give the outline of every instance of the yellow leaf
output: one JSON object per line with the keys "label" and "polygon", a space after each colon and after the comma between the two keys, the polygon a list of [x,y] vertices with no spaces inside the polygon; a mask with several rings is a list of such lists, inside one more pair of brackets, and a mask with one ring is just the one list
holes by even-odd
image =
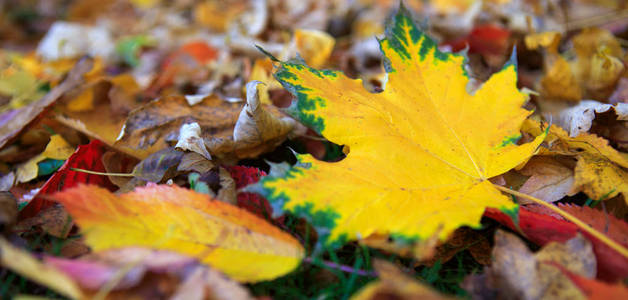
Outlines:
{"label": "yellow leaf", "polygon": [[59,271],[50,266],[44,264],[33,257],[26,252],[16,248],[7,242],[4,238],[0,237],[0,266],[11,270],[33,281],[49,288],[57,292],[62,295],[75,299],[81,299],[83,294],[74,281]]}
{"label": "yellow leaf", "polygon": [[17,175],[17,182],[27,182],[37,177],[39,168],[37,164],[47,159],[64,160],[70,157],[70,155],[74,153],[75,149],[70,145],[59,135],[52,135],[50,141],[42,153],[30,159],[24,163],[18,166],[16,173]]}
{"label": "yellow leaf", "polygon": [[549,53],[546,64],[547,71],[541,81],[542,92],[543,98],[554,100],[581,101],[582,97],[582,92],[579,84],[568,62],[561,55]]}
{"label": "yellow leaf", "polygon": [[293,237],[246,211],[231,205],[212,199],[207,195],[175,186],[161,185],[151,185],[119,196],[99,187],[82,185],[56,194],[55,198],[62,203],[83,231],[86,241],[95,251],[132,246],[148,247],[163,250],[169,250],[192,256],[236,279],[245,282],[252,282],[272,279],[290,272],[299,265],[303,254],[303,248]]}
{"label": "yellow leaf", "polygon": [[[575,137],[570,137],[566,131],[559,127],[552,125],[549,129],[546,141],[549,147],[541,150],[538,154],[545,155],[562,155],[575,156],[578,160],[575,170],[574,184],[570,193],[582,191],[594,200],[609,199],[621,192],[627,199],[628,193],[628,173],[623,169],[628,167],[628,158],[625,153],[619,152],[610,146],[607,140],[594,134],[582,133]],[[522,129],[526,132],[533,134],[541,132],[539,123],[531,120],[526,120]]]}
{"label": "yellow leaf", "polygon": [[581,190],[591,198],[597,200],[603,200],[612,198],[621,192],[624,196],[624,198],[628,197],[628,172],[614,164],[607,159],[598,155],[582,154],[578,157],[578,162],[575,169],[575,178],[574,187]]}
{"label": "yellow leaf", "polygon": [[435,42],[418,30],[403,7],[393,20],[380,46],[386,58],[388,81],[382,93],[373,94],[364,89],[360,80],[353,80],[336,71],[320,71],[297,63],[283,63],[275,77],[299,99],[290,110],[291,114],[331,141],[348,148],[348,156],[340,162],[322,162],[308,155],[298,155],[298,164],[283,174],[273,172],[250,189],[266,196],[273,205],[306,217],[318,228],[319,240],[328,245],[336,245],[348,239],[353,240],[367,237],[373,234],[389,234],[405,239],[425,239],[437,233],[442,240],[460,226],[478,227],[485,208],[490,207],[512,212],[517,206],[493,187],[488,178],[499,175],[522,163],[536,151],[544,135],[525,145],[516,145],[521,124],[530,113],[521,107],[526,101],[526,96],[516,88],[516,66],[513,60],[472,94],[467,91],[468,78],[464,70],[464,56],[440,52]]}
{"label": "yellow leaf", "polygon": [[73,112],[80,112],[89,111],[94,109],[94,94],[92,88],[87,88],[81,92],[74,98],[68,102],[67,107],[68,111]]}
{"label": "yellow leaf", "polygon": [[46,158],[60,160],[66,160],[75,152],[75,148],[70,145],[59,135],[54,135],[50,137],[50,141],[44,150],[43,154]]}
{"label": "yellow leaf", "polygon": [[310,67],[319,68],[325,63],[331,54],[335,44],[335,39],[330,35],[323,31],[302,29],[296,29],[294,35],[294,39],[297,51]]}

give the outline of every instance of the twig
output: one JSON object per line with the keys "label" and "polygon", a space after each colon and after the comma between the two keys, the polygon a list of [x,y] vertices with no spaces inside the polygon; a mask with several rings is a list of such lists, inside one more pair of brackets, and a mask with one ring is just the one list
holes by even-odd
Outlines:
{"label": "twig", "polygon": [[339,270],[346,273],[350,273],[362,276],[373,277],[377,277],[377,273],[373,271],[368,271],[359,269],[355,269],[350,266],[339,264],[333,262],[314,259],[310,257],[306,257],[303,261],[307,263],[314,264],[314,265],[321,264],[327,267],[334,269]]}
{"label": "twig", "polygon": [[96,175],[108,176],[127,177],[133,177],[136,176],[132,173],[110,173],[94,171],[77,168],[70,168],[70,170],[84,173]]}
{"label": "twig", "polygon": [[605,235],[580,220],[574,216],[564,211],[558,207],[554,205],[548,203],[542,200],[526,194],[513,190],[509,188],[493,184],[493,186],[502,191],[512,195],[530,200],[537,204],[545,207],[560,215],[577,226],[584,231],[585,231],[619,253],[626,258],[628,258],[628,251],[625,247],[609,238]]}

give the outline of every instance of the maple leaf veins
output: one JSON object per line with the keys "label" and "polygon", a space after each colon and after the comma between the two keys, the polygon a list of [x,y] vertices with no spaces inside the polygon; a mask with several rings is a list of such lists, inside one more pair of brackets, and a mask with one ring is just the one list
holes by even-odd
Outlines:
{"label": "maple leaf veins", "polygon": [[283,62],[275,77],[298,98],[291,109],[292,115],[334,143],[348,146],[351,152],[340,162],[321,162],[308,155],[298,155],[299,162],[282,174],[274,172],[249,189],[265,195],[276,210],[283,209],[309,219],[318,230],[319,240],[330,246],[376,234],[388,234],[408,240],[424,239],[437,234],[442,240],[460,226],[478,227],[485,208],[492,207],[515,214],[517,205],[499,192],[487,179],[505,172],[523,162],[532,155],[543,140],[544,134],[528,144],[516,145],[521,124],[531,112],[521,108],[528,97],[516,88],[516,66],[514,58],[472,95],[466,91],[468,78],[463,68],[465,61],[463,55],[439,52],[435,42],[418,29],[405,9],[401,8],[390,24],[379,46],[384,54],[388,81],[383,92],[375,94],[365,91],[360,80],[354,80],[337,71],[316,70],[299,63]]}

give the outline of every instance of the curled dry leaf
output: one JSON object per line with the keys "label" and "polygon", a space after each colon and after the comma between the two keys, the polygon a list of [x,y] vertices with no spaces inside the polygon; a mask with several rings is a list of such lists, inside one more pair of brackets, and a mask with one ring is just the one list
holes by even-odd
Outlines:
{"label": "curled dry leaf", "polygon": [[582,133],[588,132],[591,128],[593,121],[596,117],[596,114],[607,112],[612,109],[615,114],[617,120],[624,121],[628,121],[628,104],[624,103],[619,103],[615,105],[605,104],[597,101],[589,100],[582,101],[577,105],[561,111],[552,118],[556,124],[560,126],[568,132],[570,137],[575,137]]}
{"label": "curled dry leaf", "polygon": [[250,282],[273,279],[289,272],[298,266],[303,256],[303,248],[294,238],[274,227],[262,219],[234,206],[212,199],[206,195],[175,186],[159,185],[138,188],[133,192],[116,196],[104,189],[93,186],[82,185],[53,195],[55,199],[64,205],[83,232],[87,243],[96,251],[131,246],[150,247],[156,249],[174,251],[194,257],[239,281]]}
{"label": "curled dry leaf", "polygon": [[472,295],[474,299],[568,299],[586,299],[586,297],[578,287],[558,268],[552,264],[561,265],[573,273],[592,279],[595,275],[596,264],[591,247],[588,241],[579,235],[563,244],[555,243],[550,243],[536,254],[532,253],[522,241],[514,235],[499,230],[495,236],[495,245],[493,249],[493,264],[481,275],[471,275],[465,282],[466,288]]}
{"label": "curled dry leaf", "polygon": [[200,103],[192,107],[187,102],[183,96],[169,96],[158,99],[132,112],[126,122],[119,143],[127,146],[141,148],[158,145],[162,148],[166,146],[168,141],[175,141],[178,137],[179,130],[184,123],[198,123],[209,154],[221,158],[239,158],[254,157],[266,151],[271,150],[285,139],[288,134],[292,132],[296,122],[282,116],[279,110],[270,105],[265,106],[260,103],[256,92],[247,97],[247,104],[243,109],[241,104],[226,102],[215,96],[209,96]]}
{"label": "curled dry leaf", "polygon": [[206,160],[211,160],[211,156],[208,151],[201,136],[201,129],[198,123],[194,122],[195,123],[183,124],[181,127],[179,134],[179,138],[177,144],[175,145],[175,149],[179,150],[195,152],[203,156]]}
{"label": "curled dry leaf", "polygon": [[453,300],[454,298],[439,293],[428,286],[405,274],[394,265],[388,262],[380,260],[374,260],[374,267],[378,274],[379,280],[369,284],[352,296],[350,300],[368,300],[389,299],[408,300],[415,299],[438,300]]}
{"label": "curled dry leaf", "polygon": [[249,293],[241,286],[219,272],[201,264],[197,259],[189,257],[173,252],[143,248],[131,247],[111,250],[88,255],[75,260],[64,259],[50,256],[45,257],[45,262],[53,266],[75,280],[85,294],[94,297],[107,292],[107,299],[167,299],[251,299]]}

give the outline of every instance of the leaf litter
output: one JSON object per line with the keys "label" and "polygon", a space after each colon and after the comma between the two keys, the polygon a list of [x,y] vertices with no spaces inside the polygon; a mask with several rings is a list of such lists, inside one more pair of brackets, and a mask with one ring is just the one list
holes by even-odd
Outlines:
{"label": "leaf litter", "polygon": [[81,0],[43,5],[13,2],[0,4],[0,214],[1,298],[23,295],[110,299],[287,299],[474,298],[478,299],[625,298],[628,257],[626,237],[628,170],[626,111],[626,5],[621,1],[394,1],[139,1],[116,0],[99,3]]}

